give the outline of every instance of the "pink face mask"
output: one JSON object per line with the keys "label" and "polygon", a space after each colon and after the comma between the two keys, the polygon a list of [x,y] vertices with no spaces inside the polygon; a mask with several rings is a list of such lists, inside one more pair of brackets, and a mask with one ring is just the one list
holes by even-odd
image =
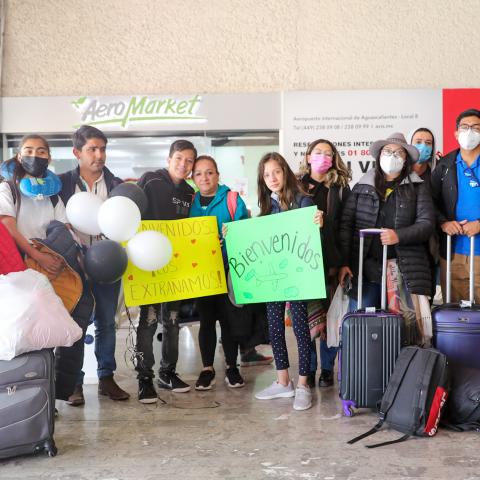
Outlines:
{"label": "pink face mask", "polygon": [[312,171],[316,173],[324,173],[328,171],[332,166],[332,158],[328,157],[323,154],[312,154],[310,157],[310,163]]}

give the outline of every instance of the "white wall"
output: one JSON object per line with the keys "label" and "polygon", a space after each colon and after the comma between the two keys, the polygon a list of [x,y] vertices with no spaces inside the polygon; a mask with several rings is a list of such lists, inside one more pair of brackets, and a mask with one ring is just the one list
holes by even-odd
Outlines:
{"label": "white wall", "polygon": [[124,94],[240,92],[294,90],[468,87],[478,86],[480,68],[475,41],[480,18],[479,0],[341,0],[81,0],[6,0],[4,58],[1,96],[112,95]]}

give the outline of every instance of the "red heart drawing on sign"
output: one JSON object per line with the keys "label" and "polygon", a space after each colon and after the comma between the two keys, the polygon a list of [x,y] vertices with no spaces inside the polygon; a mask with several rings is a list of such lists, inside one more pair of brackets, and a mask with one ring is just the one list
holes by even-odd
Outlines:
{"label": "red heart drawing on sign", "polygon": [[128,280],[131,280],[129,281],[133,280],[133,275],[129,275],[128,278]]}
{"label": "red heart drawing on sign", "polygon": [[216,253],[216,250],[213,250],[211,251],[213,255]]}
{"label": "red heart drawing on sign", "polygon": [[192,265],[193,269],[194,268],[199,264],[194,262],[193,262]]}
{"label": "red heart drawing on sign", "polygon": [[191,239],[191,243],[193,244],[196,243],[196,239]]}

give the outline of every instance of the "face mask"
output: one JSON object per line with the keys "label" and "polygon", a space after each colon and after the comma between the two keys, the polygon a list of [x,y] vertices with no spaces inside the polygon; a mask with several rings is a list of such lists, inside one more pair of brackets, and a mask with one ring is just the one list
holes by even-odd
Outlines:
{"label": "face mask", "polygon": [[383,154],[380,158],[380,166],[384,173],[388,175],[399,173],[403,168],[404,164],[404,160],[400,158],[394,157],[396,156]]}
{"label": "face mask", "polygon": [[458,138],[458,142],[462,149],[467,150],[472,150],[476,148],[480,143],[480,133],[477,132],[471,129],[467,131],[463,131],[459,133]]}
{"label": "face mask", "polygon": [[424,144],[415,144],[414,146],[416,147],[420,154],[417,163],[422,164],[430,160],[432,153],[432,146],[431,146]]}
{"label": "face mask", "polygon": [[324,173],[328,171],[332,166],[333,162],[331,157],[328,157],[322,154],[312,154],[310,158],[310,163],[312,171],[316,173]]}
{"label": "face mask", "polygon": [[32,156],[21,156],[21,163],[24,170],[29,174],[34,177],[43,177],[48,167],[48,159],[40,157]]}

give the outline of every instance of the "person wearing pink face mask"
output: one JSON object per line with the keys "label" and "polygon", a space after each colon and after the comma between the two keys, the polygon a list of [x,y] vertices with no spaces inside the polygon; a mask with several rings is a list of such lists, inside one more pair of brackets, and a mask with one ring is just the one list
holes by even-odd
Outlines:
{"label": "person wearing pink face mask", "polygon": [[[351,174],[341,158],[334,144],[327,140],[321,139],[311,142],[307,149],[304,167],[306,171],[301,179],[304,189],[309,193],[318,209],[323,212],[323,226],[321,230],[325,277],[327,288],[327,298],[321,301],[321,312],[327,312],[331,297],[334,293],[337,286],[337,272],[342,263],[338,239],[338,227],[343,203],[348,197],[350,190],[348,184],[351,178]],[[333,385],[333,371],[337,350],[336,346],[328,348],[326,340],[326,330],[320,336],[320,350],[321,372],[318,383],[320,387],[329,387]],[[307,380],[311,387],[315,386],[315,378],[317,366],[317,351],[316,340],[314,339],[311,346],[311,358],[310,373]]]}

